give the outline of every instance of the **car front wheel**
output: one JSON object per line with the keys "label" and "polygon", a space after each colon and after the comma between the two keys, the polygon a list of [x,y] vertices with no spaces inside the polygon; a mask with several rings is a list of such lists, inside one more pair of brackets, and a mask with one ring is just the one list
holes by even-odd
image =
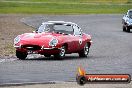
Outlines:
{"label": "car front wheel", "polygon": [[123,31],[126,31],[126,27],[124,25],[123,27]]}
{"label": "car front wheel", "polygon": [[126,31],[129,32],[130,32],[130,28],[128,27],[126,27]]}
{"label": "car front wheel", "polygon": [[66,49],[66,47],[64,46],[62,46],[59,53],[54,55],[54,58],[57,59],[61,59],[65,57]]}
{"label": "car front wheel", "polygon": [[16,50],[16,54],[17,58],[19,58],[21,60],[25,60],[27,56],[27,53],[21,52]]}
{"label": "car front wheel", "polygon": [[45,57],[50,57],[52,55],[48,54],[44,54]]}
{"label": "car front wheel", "polygon": [[79,57],[87,57],[89,53],[89,44],[87,42],[84,47],[79,53]]}

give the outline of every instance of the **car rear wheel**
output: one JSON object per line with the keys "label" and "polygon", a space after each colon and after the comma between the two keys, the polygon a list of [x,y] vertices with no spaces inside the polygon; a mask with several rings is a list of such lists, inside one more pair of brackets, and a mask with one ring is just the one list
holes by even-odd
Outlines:
{"label": "car rear wheel", "polygon": [[79,53],[79,57],[87,57],[89,53],[89,45],[90,44],[86,43],[83,49],[83,51],[82,49]]}
{"label": "car rear wheel", "polygon": [[25,60],[27,56],[27,53],[21,52],[16,50],[16,54],[17,58],[19,58],[21,60]]}
{"label": "car rear wheel", "polygon": [[66,47],[64,46],[62,46],[59,53],[54,55],[54,58],[57,59],[63,59],[65,56],[66,51]]}
{"label": "car rear wheel", "polygon": [[48,54],[44,54],[45,57],[50,57],[52,55]]}

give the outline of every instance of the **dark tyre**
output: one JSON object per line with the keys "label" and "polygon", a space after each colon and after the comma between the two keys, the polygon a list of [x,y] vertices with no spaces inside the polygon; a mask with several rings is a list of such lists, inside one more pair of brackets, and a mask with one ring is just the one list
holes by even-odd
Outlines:
{"label": "dark tyre", "polygon": [[126,27],[124,25],[123,27],[123,31],[126,31]]}
{"label": "dark tyre", "polygon": [[89,45],[90,44],[86,43],[83,49],[83,51],[82,49],[79,53],[79,57],[87,57],[89,53]]}
{"label": "dark tyre", "polygon": [[130,32],[130,28],[128,27],[126,27],[126,31],[129,32]]}
{"label": "dark tyre", "polygon": [[65,56],[66,51],[66,47],[64,46],[62,46],[59,53],[54,55],[54,58],[57,59],[63,59]]}
{"label": "dark tyre", "polygon": [[19,58],[21,60],[25,60],[27,56],[27,53],[21,52],[16,50],[16,54],[17,58]]}
{"label": "dark tyre", "polygon": [[44,54],[45,57],[50,57],[52,55],[48,54]]}
{"label": "dark tyre", "polygon": [[76,78],[77,83],[80,85],[84,85],[86,82],[87,81],[85,77],[83,76],[78,76],[80,77]]}

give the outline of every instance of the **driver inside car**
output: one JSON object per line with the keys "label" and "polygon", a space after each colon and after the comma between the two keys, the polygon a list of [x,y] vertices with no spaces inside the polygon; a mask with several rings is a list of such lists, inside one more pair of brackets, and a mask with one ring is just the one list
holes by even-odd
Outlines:
{"label": "driver inside car", "polygon": [[48,25],[47,24],[44,31],[47,32],[54,32],[54,25],[52,24]]}

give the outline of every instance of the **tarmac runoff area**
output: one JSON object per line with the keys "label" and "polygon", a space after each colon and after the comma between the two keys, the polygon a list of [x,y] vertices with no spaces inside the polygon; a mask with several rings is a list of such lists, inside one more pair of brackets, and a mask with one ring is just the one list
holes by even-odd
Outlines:
{"label": "tarmac runoff area", "polygon": [[[42,22],[50,20],[61,20],[74,22],[76,23],[82,28],[83,32],[87,33],[92,35],[93,44],[91,45],[89,56],[86,58],[80,58],[79,59],[78,54],[74,54],[66,55],[65,59],[60,61],[58,60],[53,60],[52,56],[51,58],[40,57],[34,58],[36,56],[31,57],[35,59],[31,59],[30,60],[31,56],[27,57],[30,59],[24,61],[20,60],[19,60],[15,57],[12,58],[11,61],[4,58],[1,58],[0,63],[0,84],[4,84],[3,85],[12,83],[13,86],[8,85],[4,86],[0,86],[0,87],[11,88],[84,88],[117,88],[132,88],[132,84],[87,84],[83,86],[78,85],[75,81],[76,72],[78,67],[82,65],[85,70],[86,70],[88,74],[114,74],[112,73],[119,74],[128,74],[132,75],[132,43],[131,33],[123,32],[122,31],[122,27],[121,20],[123,15],[119,14],[115,15],[109,14],[111,15],[48,15],[50,16],[42,15],[35,15],[24,17],[21,21],[30,26],[37,28]],[[50,84],[45,82],[50,82],[50,81],[54,82]],[[43,84],[39,84],[43,82],[45,83]],[[55,82],[55,81],[59,81],[60,82]]]}

